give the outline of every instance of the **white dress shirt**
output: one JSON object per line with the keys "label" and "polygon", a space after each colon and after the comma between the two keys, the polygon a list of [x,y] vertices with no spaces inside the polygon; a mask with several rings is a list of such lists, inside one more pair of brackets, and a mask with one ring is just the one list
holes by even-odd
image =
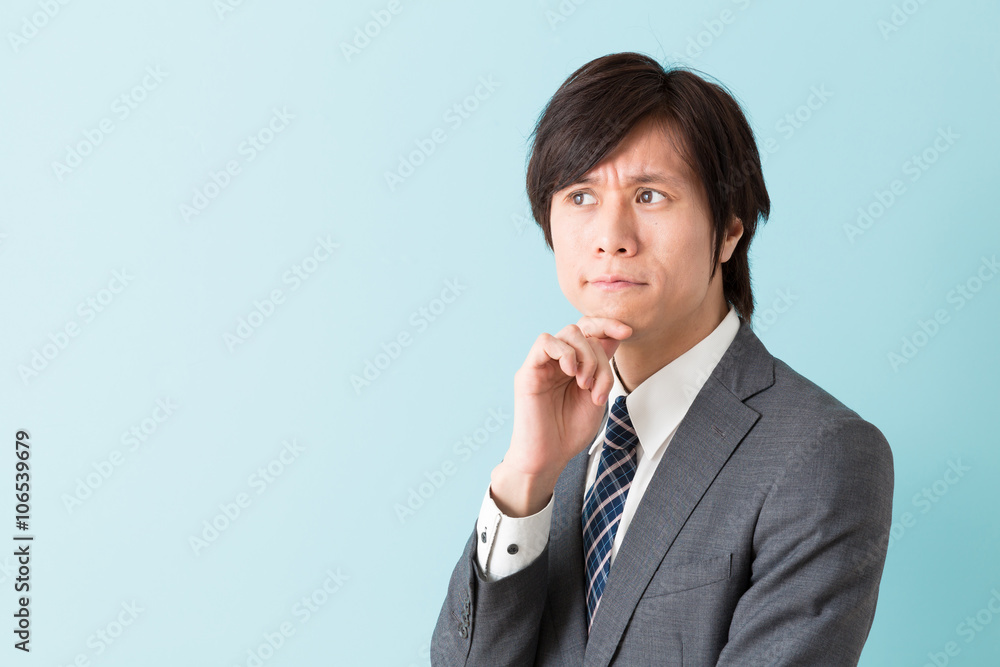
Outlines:
{"label": "white dress shirt", "polygon": [[[613,365],[614,384],[608,398],[609,407],[620,396],[625,395],[628,413],[639,440],[637,447],[637,468],[626,498],[610,557],[612,563],[648,484],[676,430],[695,398],[734,339],[741,323],[734,308],[730,306],[728,314],[710,334],[676,359],[664,366],[630,392],[626,391]],[[548,541],[554,497],[536,514],[522,518],[508,517],[498,509],[492,498],[488,486],[480,511],[477,527],[477,558],[479,566],[488,580],[493,581],[522,570],[541,554]],[[589,460],[584,492],[591,487],[596,477],[607,426],[607,419],[589,449]]]}

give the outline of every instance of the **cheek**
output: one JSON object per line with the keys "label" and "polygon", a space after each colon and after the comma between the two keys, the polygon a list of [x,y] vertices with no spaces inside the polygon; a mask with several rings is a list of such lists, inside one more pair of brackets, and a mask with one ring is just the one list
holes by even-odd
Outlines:
{"label": "cheek", "polygon": [[670,232],[656,238],[653,253],[657,258],[657,272],[661,277],[664,286],[670,291],[676,293],[690,292],[701,285],[703,276],[707,279],[707,273],[710,267],[709,254],[710,250],[708,238],[702,235],[679,231],[685,228],[678,225],[673,227]]}
{"label": "cheek", "polygon": [[552,238],[554,248],[567,248],[567,243],[572,241],[567,231],[567,226],[563,220],[555,214],[550,216],[550,234]]}
{"label": "cheek", "polygon": [[551,232],[553,243],[553,252],[558,281],[564,292],[575,287],[577,281],[576,274],[576,259],[578,251],[577,245],[580,240],[566,233],[565,227],[552,220]]}
{"label": "cheek", "polygon": [[559,285],[563,292],[568,295],[574,292],[578,287],[578,281],[577,272],[570,256],[563,250],[561,246],[557,245],[555,247],[561,250],[555,253],[555,266]]}

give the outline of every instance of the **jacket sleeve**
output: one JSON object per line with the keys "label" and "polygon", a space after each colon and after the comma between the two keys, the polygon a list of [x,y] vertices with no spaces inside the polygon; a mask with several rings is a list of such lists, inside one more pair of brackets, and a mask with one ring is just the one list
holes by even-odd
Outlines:
{"label": "jacket sleeve", "polygon": [[892,452],[885,438],[876,427],[856,416],[845,418],[820,421],[813,435],[796,446],[786,460],[783,471],[763,488],[766,493],[754,533],[751,584],[736,605],[726,644],[717,663],[719,667],[742,665],[856,665],[872,624],[888,543],[894,481]]}
{"label": "jacket sleeve", "polygon": [[475,528],[452,574],[445,599],[432,635],[431,646],[431,662],[434,667],[452,667],[477,666],[501,667],[507,665],[521,667],[534,664],[536,648],[547,589],[548,547],[524,569],[495,581],[488,581],[478,567],[477,553]]}

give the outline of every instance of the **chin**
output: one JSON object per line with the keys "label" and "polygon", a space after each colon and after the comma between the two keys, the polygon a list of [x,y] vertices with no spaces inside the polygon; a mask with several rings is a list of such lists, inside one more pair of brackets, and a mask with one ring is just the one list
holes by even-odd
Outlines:
{"label": "chin", "polygon": [[641,310],[636,308],[635,304],[628,304],[623,301],[615,303],[604,303],[593,309],[595,312],[595,316],[612,318],[617,319],[631,326],[630,321],[638,319],[638,316]]}

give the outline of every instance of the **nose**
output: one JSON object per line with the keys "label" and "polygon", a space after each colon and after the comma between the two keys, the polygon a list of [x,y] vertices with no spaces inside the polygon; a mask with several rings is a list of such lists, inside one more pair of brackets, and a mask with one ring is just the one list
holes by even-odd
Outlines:
{"label": "nose", "polygon": [[595,242],[595,253],[600,256],[609,254],[623,256],[630,256],[636,253],[638,243],[635,212],[627,199],[619,196],[610,199],[602,206],[597,214],[595,222],[596,237]]}

